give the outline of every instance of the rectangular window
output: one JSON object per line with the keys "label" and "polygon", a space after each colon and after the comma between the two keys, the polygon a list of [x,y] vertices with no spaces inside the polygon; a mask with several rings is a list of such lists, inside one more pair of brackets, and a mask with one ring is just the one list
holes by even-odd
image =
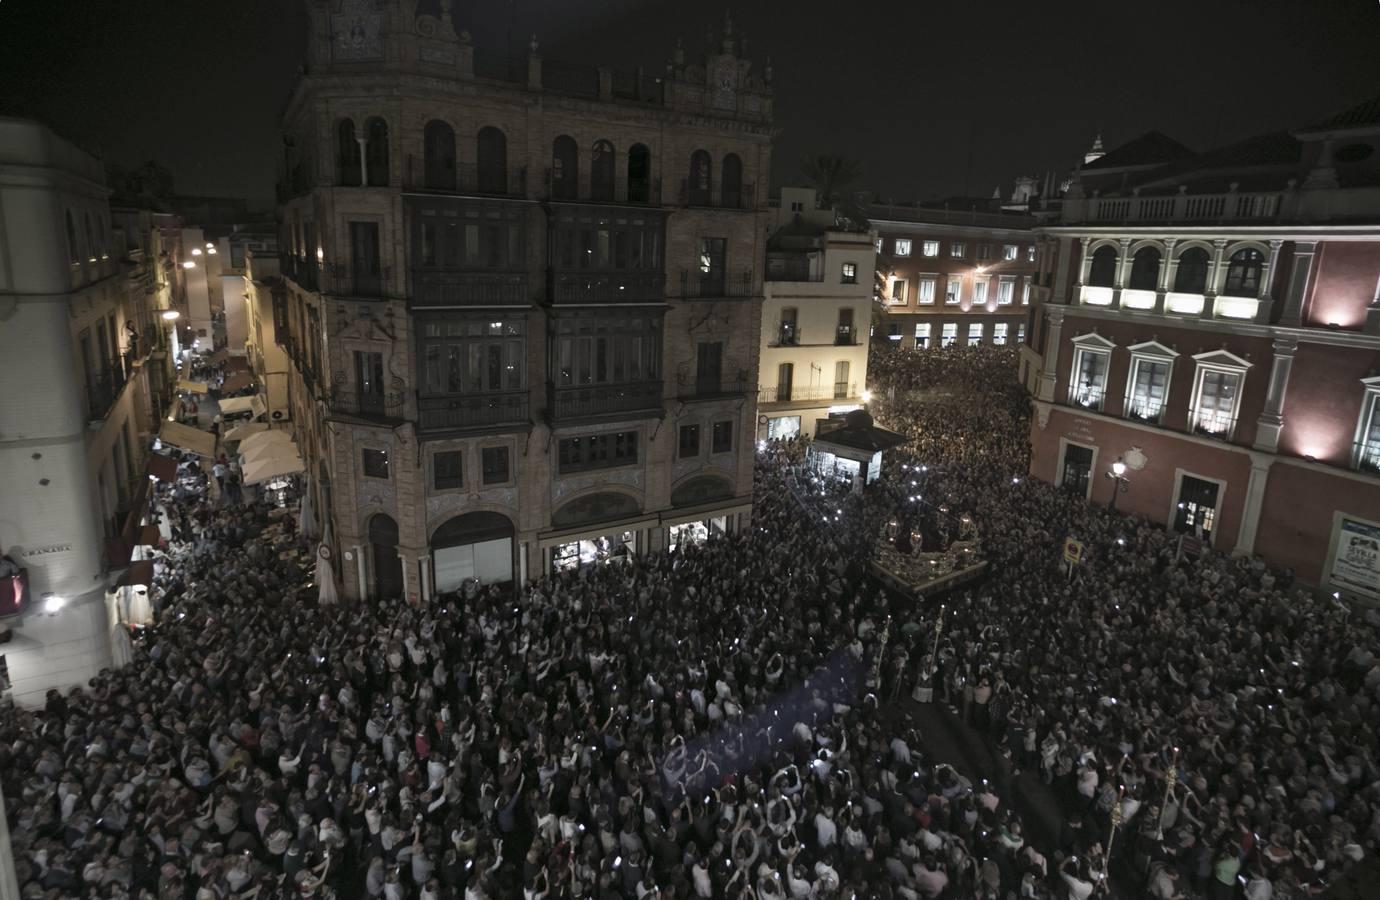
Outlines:
{"label": "rectangular window", "polygon": [[698,272],[701,296],[721,296],[724,292],[726,273],[726,238],[701,238]]}
{"label": "rectangular window", "polygon": [[733,448],[733,420],[714,422],[712,429],[712,452],[716,454],[730,452]]}
{"label": "rectangular window", "polygon": [[984,278],[980,279],[975,278],[973,289],[972,307],[978,307],[985,306],[987,297],[989,280]]}
{"label": "rectangular window", "polygon": [[1075,353],[1073,370],[1074,376],[1073,383],[1070,387],[1070,396],[1074,404],[1087,408],[1100,411],[1103,406],[1109,355],[1104,351],[1099,351],[1084,347],[1078,347]]}
{"label": "rectangular window", "polygon": [[502,484],[510,481],[509,462],[509,448],[504,446],[482,448],[482,481],[484,485]]}
{"label": "rectangular window", "polygon": [[887,326],[888,330],[887,336],[888,340],[899,342],[902,338],[901,331],[901,325],[893,323]]}
{"label": "rectangular window", "polygon": [[1017,245],[1005,245],[1003,249],[1003,259],[1009,261],[1017,260],[1019,249]]}
{"label": "rectangular window", "polygon": [[1027,277],[1022,286],[1022,294],[1021,305],[1028,305],[1030,301],[1031,283],[1029,278]]}
{"label": "rectangular window", "polygon": [[956,305],[960,303],[962,284],[962,276],[958,275],[951,275],[947,277],[945,303],[948,305]]}
{"label": "rectangular window", "polygon": [[851,395],[849,380],[850,372],[850,362],[846,360],[836,362],[834,390],[834,399],[844,399]]}
{"label": "rectangular window", "polygon": [[841,277],[841,282],[847,284],[857,284],[857,265],[853,262],[845,262],[842,264]]}
{"label": "rectangular window", "polygon": [[1014,302],[1015,276],[1000,276],[998,287],[998,305],[1010,305]]}
{"label": "rectangular window", "polygon": [[362,462],[364,476],[385,479],[389,479],[389,459],[387,450],[369,449],[362,449]]}
{"label": "rectangular window", "polygon": [[778,330],[778,343],[785,346],[790,346],[798,343],[798,315],[797,308],[791,307],[784,307],[781,312],[781,317]]}
{"label": "rectangular window", "polygon": [[892,283],[890,299],[891,303],[900,305],[906,303],[906,295],[907,281],[903,278],[895,278]]}
{"label": "rectangular window", "polygon": [[939,254],[940,242],[936,240],[926,240],[922,242],[922,255],[926,257],[937,257]]}
{"label": "rectangular window", "polygon": [[1035,245],[1034,244],[1026,246],[1026,257],[1027,261],[1032,263],[1036,261],[1037,250]]}
{"label": "rectangular window", "polygon": [[954,258],[963,258],[965,255],[965,244],[962,242],[951,242],[950,249],[950,255]]}
{"label": "rectangular window", "polygon": [[1356,467],[1362,471],[1380,472],[1380,384],[1373,388],[1368,388],[1366,402],[1363,406],[1359,441],[1357,448]]}
{"label": "rectangular window", "polygon": [[935,299],[936,280],[936,276],[920,276],[917,285],[917,300],[919,304],[933,304]]}
{"label": "rectangular window", "polygon": [[879,254],[883,252],[884,246],[884,238],[878,237],[875,241],[875,251]]}
{"label": "rectangular window", "polygon": [[1017,338],[1018,342],[1024,342],[1026,333],[1026,327],[1024,323],[1020,323],[1017,327]]}
{"label": "rectangular window", "polygon": [[985,243],[977,244],[977,260],[987,260],[991,258],[991,245]]}
{"label": "rectangular window", "polygon": [[993,339],[992,344],[999,346],[1003,346],[1007,343],[1009,326],[1008,323],[994,323]]}
{"label": "rectangular window", "polygon": [[1198,375],[1197,401],[1194,408],[1193,422],[1194,430],[1204,434],[1225,439],[1230,438],[1235,422],[1236,405],[1241,382],[1241,373],[1217,369],[1201,368]]}
{"label": "rectangular window", "polygon": [[1167,397],[1169,370],[1169,365],[1167,361],[1133,357],[1133,362],[1127,402],[1127,414],[1130,418],[1149,423],[1159,423]]}
{"label": "rectangular window", "polygon": [[678,458],[683,459],[697,457],[700,451],[700,426],[696,424],[687,424],[681,426],[679,430]]}
{"label": "rectangular window", "polygon": [[854,345],[854,310],[850,307],[843,307],[838,310],[838,321],[836,331],[836,345]]}
{"label": "rectangular window", "polygon": [[970,323],[968,327],[968,346],[976,346],[981,344],[984,332],[984,326],[980,323]]}
{"label": "rectangular window", "polygon": [[701,395],[716,394],[721,390],[721,378],[723,342],[701,342],[697,344],[696,392]]}
{"label": "rectangular window", "polygon": [[894,239],[894,255],[901,257],[908,257],[911,253],[911,239]]}
{"label": "rectangular window", "polygon": [[957,323],[950,322],[942,324],[941,341],[941,347],[950,347],[955,343],[957,335]]}
{"label": "rectangular window", "polygon": [[463,452],[458,450],[436,452],[433,457],[433,482],[435,490],[446,490],[462,488],[464,484],[463,471]]}
{"label": "rectangular window", "polygon": [[561,439],[558,445],[558,465],[561,474],[635,464],[637,460],[639,433],[634,430],[616,433],[590,435]]}
{"label": "rectangular window", "polygon": [[793,363],[782,363],[778,365],[777,401],[788,401],[792,399],[793,385]]}
{"label": "rectangular window", "polygon": [[921,349],[928,347],[931,336],[931,324],[927,322],[915,324],[915,344],[916,348]]}

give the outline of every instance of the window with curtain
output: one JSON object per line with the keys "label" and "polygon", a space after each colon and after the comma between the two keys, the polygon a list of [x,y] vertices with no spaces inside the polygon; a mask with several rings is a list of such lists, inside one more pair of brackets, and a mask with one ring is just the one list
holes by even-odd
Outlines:
{"label": "window with curtain", "polygon": [[1107,353],[1079,346],[1075,355],[1074,374],[1074,384],[1070,386],[1070,394],[1074,403],[1088,409],[1101,410],[1104,399],[1109,358]]}
{"label": "window with curtain", "polygon": [[1169,371],[1169,362],[1142,358],[1135,358],[1132,370],[1127,408],[1127,415],[1131,418],[1144,422],[1156,424],[1160,421],[1167,398]]}

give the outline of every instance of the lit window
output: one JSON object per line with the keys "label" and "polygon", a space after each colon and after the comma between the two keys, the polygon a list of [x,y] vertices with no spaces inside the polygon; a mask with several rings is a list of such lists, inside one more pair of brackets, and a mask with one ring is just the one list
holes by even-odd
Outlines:
{"label": "lit window", "polygon": [[939,255],[940,243],[936,240],[927,240],[922,242],[922,255],[926,257],[936,257]]}
{"label": "lit window", "polygon": [[882,253],[883,249],[884,239],[879,236],[875,241],[875,249],[877,253]]}
{"label": "lit window", "polygon": [[1026,332],[1024,322],[1017,325],[1017,341],[1023,343],[1024,341]]}
{"label": "lit window", "polygon": [[901,257],[909,256],[911,252],[911,239],[895,239],[894,244],[894,255]]}
{"label": "lit window", "polygon": [[1017,260],[1019,249],[1017,245],[1004,245],[1003,252],[1003,259],[1009,261]]}
{"label": "lit window", "polygon": [[1009,327],[1008,323],[994,323],[993,344],[999,346],[1003,346],[1007,343]]}
{"label": "lit window", "polygon": [[902,339],[901,326],[898,324],[893,323],[888,325],[888,332],[887,336],[889,340],[898,342]]}
{"label": "lit window", "polygon": [[973,307],[979,307],[986,304],[988,285],[988,279],[975,279],[972,302]]}
{"label": "lit window", "polygon": [[1131,362],[1126,388],[1125,413],[1128,418],[1152,424],[1160,424],[1167,399],[1173,361],[1178,354],[1170,348],[1153,341],[1130,346]]}
{"label": "lit window", "polygon": [[853,262],[844,262],[842,265],[841,277],[842,283],[851,284],[857,283],[857,265]]}
{"label": "lit window", "polygon": [[931,333],[931,324],[927,322],[915,324],[915,344],[916,348],[922,349],[926,348],[929,344]]}
{"label": "lit window", "polygon": [[1075,351],[1068,394],[1070,403],[1088,409],[1099,411],[1103,408],[1111,349],[1114,345],[1110,341],[1093,333],[1074,338]]}
{"label": "lit window", "polygon": [[998,305],[1011,305],[1014,300],[1015,276],[1000,276],[998,287]]}
{"label": "lit window", "polygon": [[947,347],[951,346],[955,343],[957,335],[957,323],[950,322],[942,324],[941,341],[941,347]]}
{"label": "lit window", "polygon": [[933,304],[935,298],[936,280],[936,276],[920,276],[917,287],[918,291],[917,300],[919,304]]}
{"label": "lit window", "polygon": [[946,290],[945,303],[949,305],[955,305],[960,302],[962,279],[961,275],[949,275],[946,285]]}
{"label": "lit window", "polygon": [[1198,364],[1194,387],[1190,421],[1192,429],[1198,433],[1225,440],[1230,440],[1234,430],[1245,372],[1248,364],[1233,355],[1220,351],[1197,356]]}
{"label": "lit window", "polygon": [[1021,301],[1022,305],[1028,305],[1030,301],[1030,292],[1031,284],[1029,278],[1023,283],[1022,290],[1022,299]]}
{"label": "lit window", "polygon": [[1373,472],[1380,472],[1380,377],[1362,379],[1366,390],[1358,432],[1355,465],[1357,469]]}
{"label": "lit window", "polygon": [[1032,244],[1027,247],[1026,257],[1028,262],[1036,262],[1036,246]]}
{"label": "lit window", "polygon": [[968,327],[968,346],[976,346],[981,344],[985,327],[980,323],[970,323]]}
{"label": "lit window", "polygon": [[894,304],[904,304],[906,301],[906,296],[907,280],[903,278],[895,278],[892,282],[890,297],[890,302]]}
{"label": "lit window", "polygon": [[965,245],[961,242],[951,242],[950,253],[953,258],[963,258],[965,255]]}

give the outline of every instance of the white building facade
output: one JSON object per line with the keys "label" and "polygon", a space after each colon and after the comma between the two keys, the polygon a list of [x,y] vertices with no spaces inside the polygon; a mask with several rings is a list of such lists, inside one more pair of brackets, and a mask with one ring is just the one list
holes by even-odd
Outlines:
{"label": "white building facade", "polygon": [[816,209],[816,192],[809,188],[783,188],[768,252],[761,336],[757,438],[763,440],[817,434],[821,421],[826,427],[866,402],[868,344],[875,266],[874,236],[866,231],[847,230],[835,224],[834,210]]}

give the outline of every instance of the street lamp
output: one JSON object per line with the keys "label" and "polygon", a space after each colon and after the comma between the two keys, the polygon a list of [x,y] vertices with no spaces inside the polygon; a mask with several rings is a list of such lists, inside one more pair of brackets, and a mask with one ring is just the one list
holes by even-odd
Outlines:
{"label": "street lamp", "polygon": [[176,321],[180,316],[180,311],[168,309],[162,313],[162,319],[169,321]]}
{"label": "street lamp", "polygon": [[1128,491],[1129,479],[1125,477],[1127,466],[1122,458],[1118,457],[1111,465],[1110,469],[1104,476],[1114,480],[1114,485],[1112,495],[1108,505],[1109,511],[1115,512],[1116,508],[1117,494]]}

